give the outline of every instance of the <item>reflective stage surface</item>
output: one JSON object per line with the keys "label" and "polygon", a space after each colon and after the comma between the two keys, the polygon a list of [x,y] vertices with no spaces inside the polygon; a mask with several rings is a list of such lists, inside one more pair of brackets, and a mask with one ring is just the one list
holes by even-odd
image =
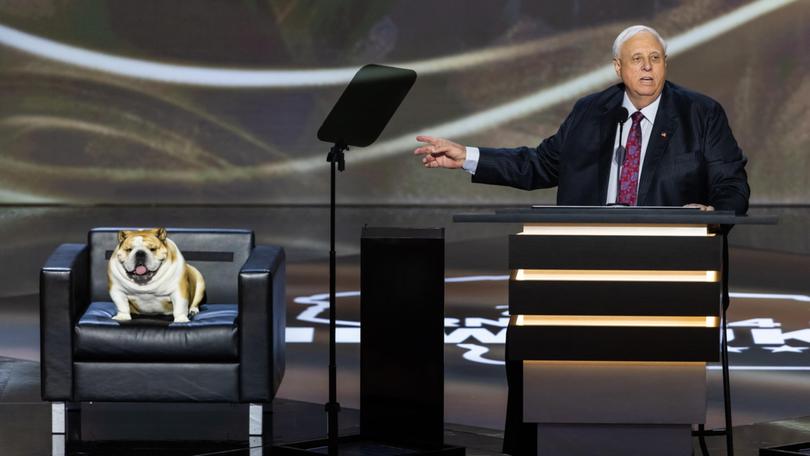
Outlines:
{"label": "reflective stage surface", "polygon": [[[324,403],[327,395],[328,239],[328,207],[98,207],[92,208],[0,207],[0,233],[6,241],[0,259],[0,454],[36,455],[50,452],[50,408],[39,400],[38,272],[50,252],[61,242],[83,242],[88,229],[97,226],[151,226],[248,228],[256,231],[258,243],[282,244],[287,250],[287,370],[274,407],[272,440],[282,443],[325,435]],[[506,384],[502,366],[507,288],[506,236],[520,229],[518,225],[452,224],[452,214],[471,210],[463,207],[346,207],[338,209],[338,337],[339,401],[347,409],[359,407],[359,235],[362,225],[419,227],[440,226],[446,227],[445,350],[445,418],[448,443],[470,447],[467,454],[497,454],[505,410]],[[731,236],[732,250],[730,328],[732,395],[738,454],[757,454],[757,448],[810,440],[810,420],[795,419],[810,415],[810,237],[806,228],[810,210],[801,208],[754,208],[755,213],[780,215],[778,227],[736,227]],[[205,405],[158,406],[93,404],[83,406],[81,427],[84,444],[67,448],[75,454],[250,454],[246,407]],[[722,393],[718,366],[709,365],[709,428],[722,425]],[[355,410],[341,414],[347,432],[358,424]],[[722,438],[707,439],[713,454],[722,454]],[[173,440],[159,451],[142,440]],[[112,444],[100,443],[106,439],[119,440]]]}

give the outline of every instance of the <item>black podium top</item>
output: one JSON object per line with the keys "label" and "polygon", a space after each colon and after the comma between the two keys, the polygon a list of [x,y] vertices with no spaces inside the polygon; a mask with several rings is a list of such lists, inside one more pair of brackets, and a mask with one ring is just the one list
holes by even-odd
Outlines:
{"label": "black podium top", "polygon": [[732,211],[701,211],[695,208],[671,207],[614,207],[592,206],[536,206],[530,207],[504,209],[486,213],[463,213],[453,215],[453,221],[459,223],[589,223],[616,224],[700,224],[723,225],[749,225],[753,224],[768,225],[776,224],[779,219],[775,216],[738,216]]}

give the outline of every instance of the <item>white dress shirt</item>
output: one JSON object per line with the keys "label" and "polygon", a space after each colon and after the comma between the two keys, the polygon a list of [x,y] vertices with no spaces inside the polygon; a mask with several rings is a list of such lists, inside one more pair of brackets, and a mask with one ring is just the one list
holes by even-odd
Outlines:
{"label": "white dress shirt", "polygon": [[[640,110],[644,117],[640,123],[642,140],[641,145],[638,183],[640,183],[647,146],[650,139],[653,126],[660,102],[660,94],[651,104]],[[616,203],[617,195],[618,166],[614,160],[611,160],[611,165],[606,196],[606,204]],[[624,124],[622,134],[621,143],[626,145],[632,125],[632,120],[629,116],[628,119]],[[626,108],[631,116],[636,110],[625,91],[622,106]],[[613,148],[614,154],[619,145],[619,127],[617,126]]]}
{"label": "white dress shirt", "polygon": [[[661,98],[660,94],[651,104],[640,110],[644,117],[640,124],[641,128],[642,140],[640,155],[639,174],[639,182],[640,182],[644,159]],[[618,165],[612,159],[605,204],[615,203],[617,195],[616,188],[618,177]],[[471,174],[475,174],[480,156],[480,150],[476,147],[467,146],[466,149],[466,158],[462,166],[467,171]],[[620,139],[624,145],[626,144],[632,124],[632,120],[629,116],[628,119],[624,124],[621,139],[619,137],[619,128],[617,124],[613,152],[618,147]],[[637,111],[636,107],[631,102],[626,92],[623,98],[622,106],[625,107],[630,115]]]}

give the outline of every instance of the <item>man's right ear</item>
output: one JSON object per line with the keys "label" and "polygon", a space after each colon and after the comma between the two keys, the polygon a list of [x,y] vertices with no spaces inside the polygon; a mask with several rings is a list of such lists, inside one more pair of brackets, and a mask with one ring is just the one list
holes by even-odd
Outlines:
{"label": "man's right ear", "polygon": [[619,59],[614,57],[613,62],[614,70],[617,76],[621,79],[621,63]]}

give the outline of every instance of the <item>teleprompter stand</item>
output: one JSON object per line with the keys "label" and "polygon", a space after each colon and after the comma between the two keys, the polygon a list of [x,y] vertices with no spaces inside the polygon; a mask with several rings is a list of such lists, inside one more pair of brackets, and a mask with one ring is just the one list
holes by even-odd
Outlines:
{"label": "teleprompter stand", "polygon": [[400,444],[395,445],[365,440],[362,435],[339,438],[338,429],[340,405],[337,400],[336,369],[336,305],[335,194],[336,171],[345,171],[344,153],[350,146],[363,147],[371,145],[379,136],[415,82],[417,74],[411,70],[372,64],[361,68],[344,91],[318,131],[318,139],[333,144],[327,157],[331,167],[330,214],[330,281],[329,300],[330,304],[329,373],[329,400],[325,407],[328,419],[328,435],[326,439],[286,444],[274,447],[273,451],[279,454],[326,454],[333,456],[341,452],[355,454],[415,454],[446,454],[440,449],[410,448]]}

